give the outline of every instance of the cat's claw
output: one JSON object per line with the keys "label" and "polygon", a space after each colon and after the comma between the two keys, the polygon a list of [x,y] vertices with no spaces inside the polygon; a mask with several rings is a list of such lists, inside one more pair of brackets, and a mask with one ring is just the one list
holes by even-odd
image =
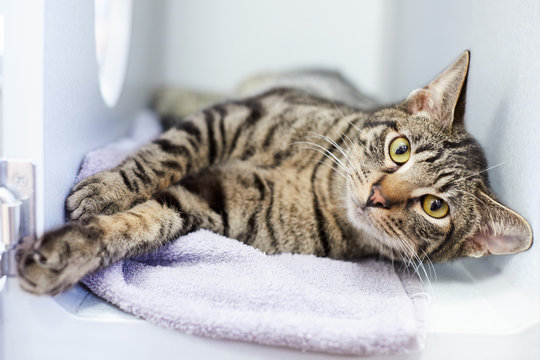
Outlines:
{"label": "cat's claw", "polygon": [[96,243],[101,235],[98,227],[92,225],[70,224],[60,229],[47,234],[30,249],[19,250],[18,256],[18,272],[20,286],[28,292],[39,295],[55,295],[62,292],[75,284],[85,275],[99,266],[99,258],[96,252]]}
{"label": "cat's claw", "polygon": [[114,172],[110,171],[96,174],[83,180],[76,185],[66,200],[65,206],[67,219],[71,221],[79,220],[92,215],[101,214],[110,215],[129,207],[132,198],[123,183],[120,175]]}

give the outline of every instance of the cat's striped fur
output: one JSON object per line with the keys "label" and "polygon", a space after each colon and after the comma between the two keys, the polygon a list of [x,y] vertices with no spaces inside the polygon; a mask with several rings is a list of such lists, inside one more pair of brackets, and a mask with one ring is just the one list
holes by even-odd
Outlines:
{"label": "cat's striped fur", "polygon": [[[222,103],[193,114],[111,170],[91,176],[75,186],[66,201],[66,210],[71,223],[44,236],[32,249],[25,250],[19,264],[21,284],[28,291],[40,294],[55,294],[71,286],[87,273],[121,259],[150,251],[181,235],[200,228],[206,228],[249,244],[268,253],[285,252],[303,253],[342,259],[356,259],[369,255],[379,255],[400,261],[411,262],[424,260],[443,261],[465,256],[518,252],[529,247],[532,237],[527,223],[518,215],[495,201],[487,183],[485,159],[477,143],[466,133],[462,124],[464,92],[468,63],[467,52],[443,74],[447,88],[443,94],[427,94],[428,88],[417,91],[403,103],[371,112],[366,112],[291,89],[280,88],[243,100]],[[420,198],[428,193],[444,198],[451,210],[449,215],[441,219],[430,218],[419,206]],[[388,156],[388,143],[397,136],[406,136],[411,144],[411,158],[406,164],[396,165]],[[369,204],[375,186],[385,202]]]}

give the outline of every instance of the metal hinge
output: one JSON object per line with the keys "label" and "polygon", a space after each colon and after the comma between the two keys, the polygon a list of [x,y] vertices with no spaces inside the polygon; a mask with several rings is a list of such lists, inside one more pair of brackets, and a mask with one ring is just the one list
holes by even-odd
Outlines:
{"label": "metal hinge", "polygon": [[0,159],[0,238],[2,246],[0,275],[5,275],[12,276],[17,274],[16,267],[15,254],[17,247],[33,243],[36,237],[35,192],[35,165],[30,161]]}

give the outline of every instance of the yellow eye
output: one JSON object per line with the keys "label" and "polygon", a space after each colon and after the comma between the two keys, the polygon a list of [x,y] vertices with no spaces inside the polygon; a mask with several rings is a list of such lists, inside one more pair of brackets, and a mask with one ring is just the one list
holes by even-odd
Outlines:
{"label": "yellow eye", "polygon": [[410,156],[410,145],[408,141],[405,137],[400,137],[395,139],[390,143],[389,152],[391,158],[396,164],[401,165],[405,163],[409,160]]}
{"label": "yellow eye", "polygon": [[436,218],[443,218],[448,214],[449,208],[445,201],[435,196],[431,195],[425,195],[422,200],[422,206],[425,212],[430,216]]}

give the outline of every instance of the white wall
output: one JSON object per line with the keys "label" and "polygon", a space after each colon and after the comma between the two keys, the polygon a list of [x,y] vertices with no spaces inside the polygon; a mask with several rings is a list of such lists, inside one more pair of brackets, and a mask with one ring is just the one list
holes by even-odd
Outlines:
{"label": "white wall", "polygon": [[326,66],[340,69],[365,90],[383,99],[387,92],[381,88],[389,63],[385,56],[385,41],[383,37],[388,27],[386,16],[389,0],[336,0],[332,1],[320,0],[303,1],[299,0],[271,0],[263,1],[241,0],[216,1],[210,0],[168,0],[166,15],[166,46],[163,78],[165,84],[226,91],[230,90],[246,75],[265,70],[288,69],[307,66]]}
{"label": "white wall", "polygon": [[63,222],[64,200],[73,183],[74,178],[84,154],[91,150],[104,145],[125,134],[136,112],[147,104],[151,93],[159,79],[161,47],[161,22],[163,3],[158,1],[135,0],[131,50],[125,89],[116,107],[110,109],[104,104],[99,91],[97,66],[94,43],[94,18],[93,1],[49,0],[45,4],[44,109],[45,211],[45,229],[58,226]]}
{"label": "white wall", "polygon": [[[9,1],[4,4],[4,10],[7,15],[5,19],[5,51],[3,59],[2,109],[2,131],[0,135],[2,139],[2,151],[1,155],[7,158],[30,159],[36,164],[36,174],[37,192],[42,194],[44,190],[43,184],[43,68],[44,36],[43,38],[45,0],[21,0],[17,1]],[[38,231],[43,228],[43,197],[37,197],[36,202],[37,211],[36,224]]]}
{"label": "white wall", "polygon": [[[411,0],[406,2],[394,1],[397,8],[396,26],[397,30],[393,72],[393,99],[405,97],[411,89],[425,85],[466,48],[472,52],[467,99],[466,124],[471,133],[483,144],[490,166],[504,163],[498,167],[488,172],[493,188],[503,202],[523,215],[532,225],[536,239],[540,239],[540,164],[538,140],[540,132],[540,26],[540,3],[536,0],[513,1],[497,0],[470,1],[466,0],[439,1]],[[519,286],[533,298],[540,300],[540,245],[534,244],[532,249],[525,253],[514,256],[488,258],[507,275],[510,282]]]}

